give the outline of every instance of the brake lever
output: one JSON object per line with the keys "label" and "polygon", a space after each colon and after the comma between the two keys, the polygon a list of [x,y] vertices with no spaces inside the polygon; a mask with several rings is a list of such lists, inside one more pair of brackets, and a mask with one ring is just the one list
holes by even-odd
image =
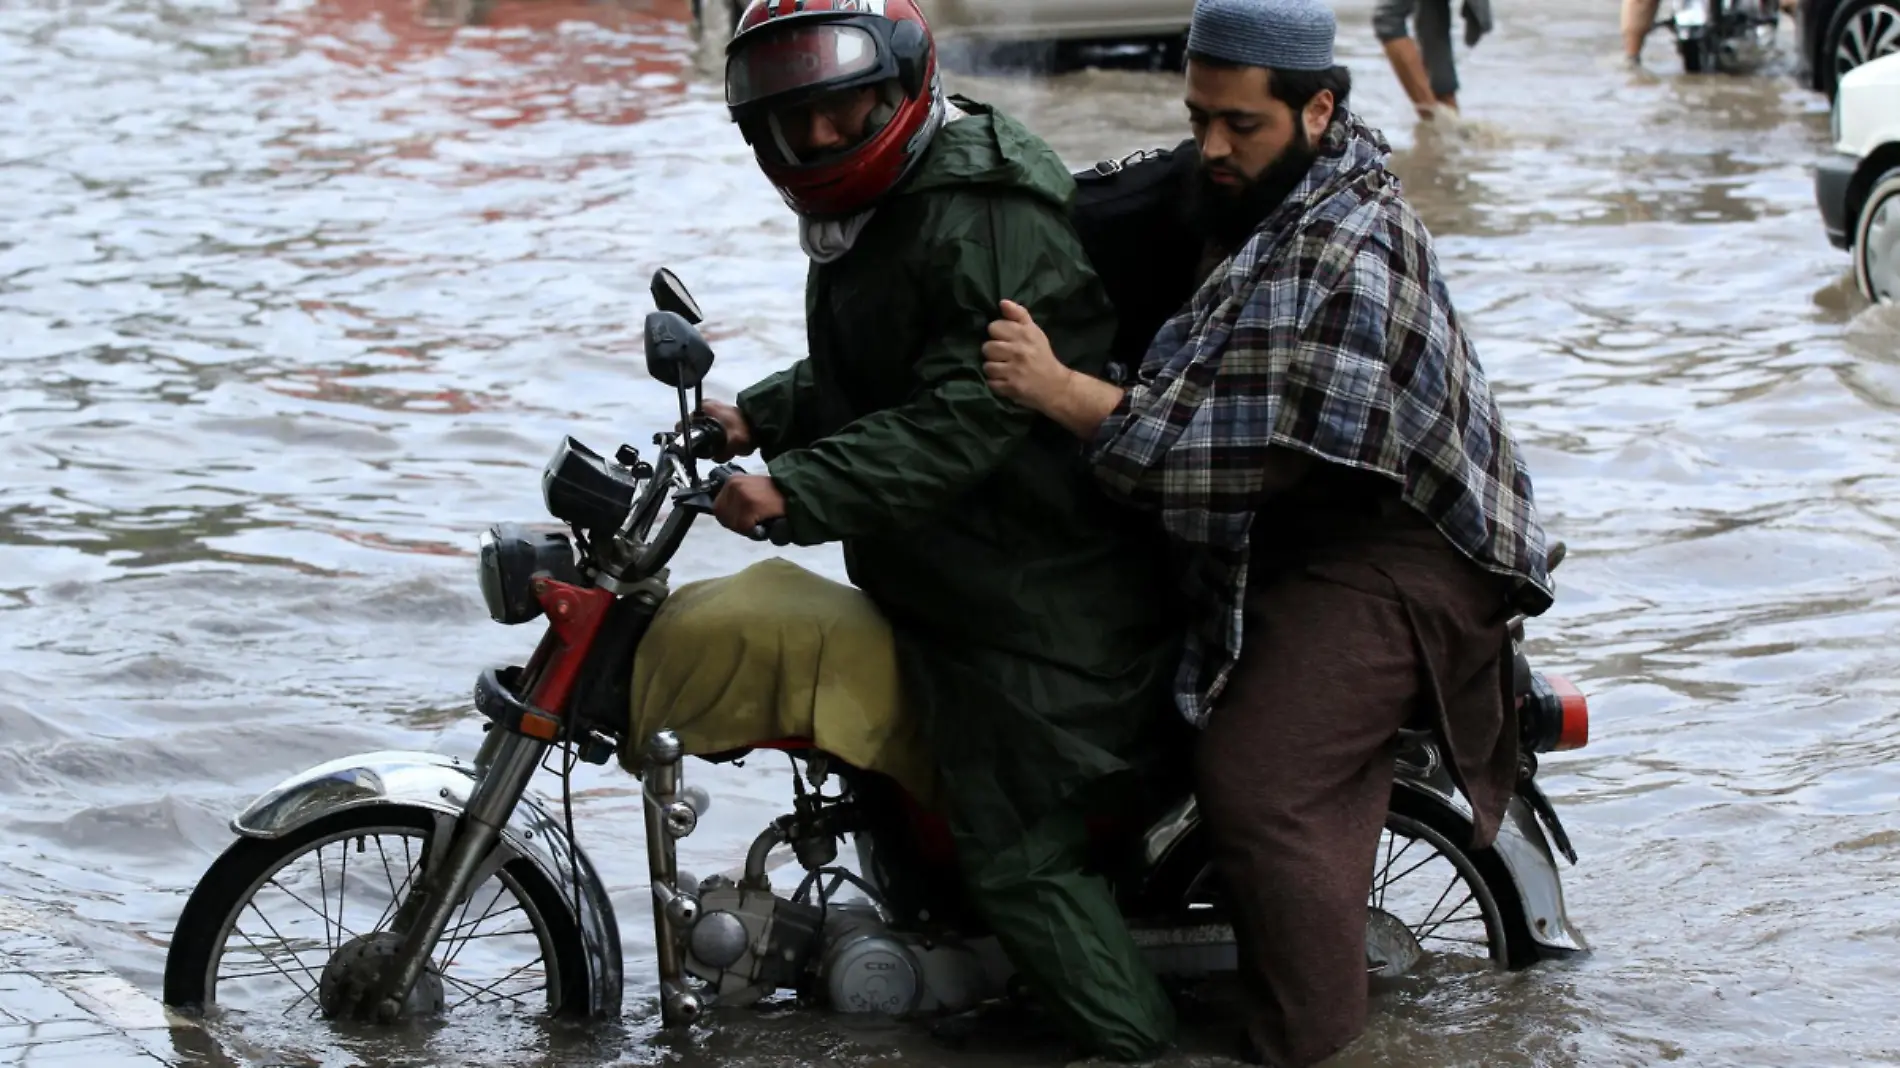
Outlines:
{"label": "brake lever", "polygon": [[[675,506],[702,514],[712,514],[716,497],[732,476],[745,474],[745,470],[732,462],[718,466],[708,473],[699,487],[685,489],[674,495]],[[756,526],[746,535],[754,541],[770,542],[776,546],[785,546],[791,544],[791,534],[788,522],[784,517],[778,517]]]}

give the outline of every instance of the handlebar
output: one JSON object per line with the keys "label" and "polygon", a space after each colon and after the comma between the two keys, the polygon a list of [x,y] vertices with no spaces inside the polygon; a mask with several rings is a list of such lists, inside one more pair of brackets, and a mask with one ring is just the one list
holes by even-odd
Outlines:
{"label": "handlebar", "polygon": [[711,459],[725,448],[726,429],[716,420],[702,414],[695,414],[683,429],[682,436],[685,448],[692,456],[702,459]]}
{"label": "handlebar", "polygon": [[[691,457],[709,459],[725,449],[725,430],[717,421],[698,414],[673,434],[655,434],[654,443],[662,446],[644,490],[637,500],[619,537],[638,547],[631,558],[629,571],[638,577],[652,574],[675,554],[697,515],[711,512],[713,501],[729,478],[747,472],[733,463],[720,464],[698,481],[698,490],[682,489],[677,495],[673,491],[682,484]],[[754,527],[747,535],[753,540],[783,546],[793,543],[788,520],[777,517]],[[672,497],[676,507],[650,541],[648,535],[665,498]]]}
{"label": "handlebar", "polygon": [[[785,517],[776,517],[754,527],[747,535],[754,541],[769,542],[776,546],[785,546],[791,543],[790,525]],[[718,466],[709,473],[706,479],[710,495],[716,497],[730,478],[736,475],[745,474],[744,470],[735,464],[729,463]]]}

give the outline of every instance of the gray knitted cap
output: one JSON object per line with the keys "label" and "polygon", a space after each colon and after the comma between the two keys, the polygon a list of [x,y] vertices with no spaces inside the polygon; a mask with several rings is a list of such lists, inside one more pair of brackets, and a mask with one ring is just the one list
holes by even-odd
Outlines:
{"label": "gray knitted cap", "polygon": [[1320,71],[1334,67],[1333,49],[1336,30],[1336,16],[1323,0],[1197,0],[1193,12],[1188,44],[1189,51],[1236,64],[1283,70]]}

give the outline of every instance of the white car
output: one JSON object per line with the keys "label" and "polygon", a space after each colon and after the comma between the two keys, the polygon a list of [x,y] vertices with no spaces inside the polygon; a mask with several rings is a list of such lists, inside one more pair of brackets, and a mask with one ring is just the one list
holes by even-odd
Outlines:
{"label": "white car", "polygon": [[1836,247],[1851,250],[1857,287],[1875,302],[1900,302],[1900,53],[1893,53],[1855,67],[1840,78],[1833,107],[1832,128],[1835,152],[1818,165],[1815,179],[1817,199],[1829,239]]}

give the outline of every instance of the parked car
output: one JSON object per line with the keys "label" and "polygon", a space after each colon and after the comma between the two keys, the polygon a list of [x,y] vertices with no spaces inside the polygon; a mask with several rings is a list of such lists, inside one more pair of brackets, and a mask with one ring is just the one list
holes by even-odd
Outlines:
{"label": "parked car", "polygon": [[1842,76],[1860,65],[1900,50],[1900,0],[1799,0],[1795,19],[1797,34],[1797,58],[1810,88],[1832,96]]}
{"label": "parked car", "polygon": [[1852,253],[1857,288],[1872,301],[1900,301],[1900,52],[1858,66],[1841,77],[1831,113],[1835,151],[1818,165],[1815,179],[1817,199],[1830,242]]}

